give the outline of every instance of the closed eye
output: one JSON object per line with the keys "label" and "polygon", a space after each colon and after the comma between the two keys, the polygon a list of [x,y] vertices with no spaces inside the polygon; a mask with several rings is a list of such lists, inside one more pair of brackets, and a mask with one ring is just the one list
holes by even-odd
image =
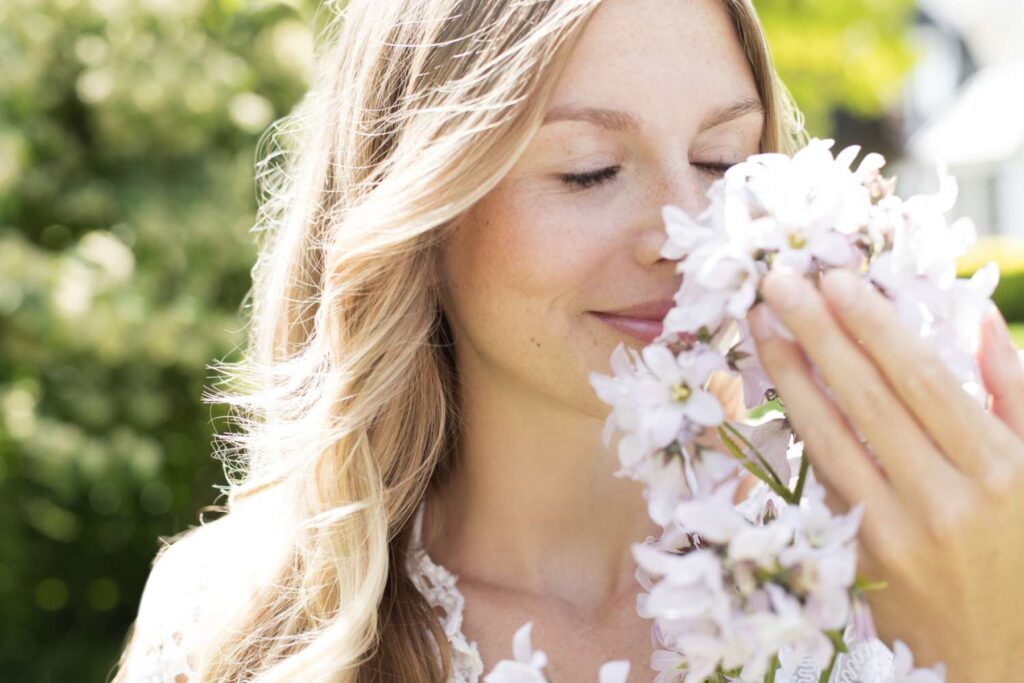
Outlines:
{"label": "closed eye", "polygon": [[[566,185],[584,189],[602,184],[614,178],[622,166],[616,165],[591,172],[581,173],[563,174],[559,176],[561,181]],[[709,162],[692,164],[701,169],[701,172],[715,177],[721,177],[734,164],[726,163]]]}
{"label": "closed eye", "polygon": [[694,165],[702,169],[702,172],[715,176],[723,176],[728,169],[735,164],[729,163],[712,163],[699,163]]}
{"label": "closed eye", "polygon": [[564,184],[585,189],[592,186],[601,184],[612,178],[617,174],[621,167],[616,165],[592,172],[584,173],[562,174],[560,178]]}

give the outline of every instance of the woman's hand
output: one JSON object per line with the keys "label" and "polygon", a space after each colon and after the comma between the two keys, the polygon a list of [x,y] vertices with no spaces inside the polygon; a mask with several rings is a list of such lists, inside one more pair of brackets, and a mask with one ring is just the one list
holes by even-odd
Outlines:
{"label": "woman's hand", "polygon": [[[835,512],[844,512],[858,501],[867,504],[860,531],[859,572],[870,581],[887,580],[888,588],[867,593],[880,638],[890,647],[897,637],[912,647],[915,667],[946,662],[948,683],[966,683],[1019,680],[1024,674],[1024,367],[998,310],[986,320],[978,356],[986,388],[994,396],[989,412],[967,394],[941,360],[936,349],[904,325],[891,302],[856,274],[836,269],[822,277],[821,293],[808,279],[771,272],[761,286],[770,311],[759,305],[750,313],[759,354]],[[796,338],[792,341],[771,332],[763,313],[773,313]],[[808,359],[817,367],[821,382],[812,374]]]}

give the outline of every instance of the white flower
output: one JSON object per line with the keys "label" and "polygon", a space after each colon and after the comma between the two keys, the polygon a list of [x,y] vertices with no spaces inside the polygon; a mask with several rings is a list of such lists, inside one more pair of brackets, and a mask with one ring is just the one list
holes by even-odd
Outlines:
{"label": "white flower", "polygon": [[658,672],[654,679],[653,683],[681,683],[686,669],[686,660],[684,656],[676,652],[659,649],[652,653],[650,661],[650,665],[652,669]]}
{"label": "white flower", "polygon": [[654,459],[645,460],[638,469],[637,478],[645,482],[644,495],[648,502],[648,513],[651,519],[663,527],[670,523],[675,507],[687,497],[687,487],[683,463],[680,458],[672,458],[665,462]]}
{"label": "white flower", "polygon": [[784,648],[789,658],[799,661],[809,655],[819,670],[824,669],[831,657],[833,647],[830,640],[822,632],[819,627],[806,619],[801,605],[797,599],[775,584],[767,583],[764,588],[769,594],[777,619],[774,625],[774,637],[780,645],[780,657]]}
{"label": "white flower", "polygon": [[735,245],[727,242],[709,242],[700,246],[677,266],[677,272],[684,274],[682,285],[674,296],[675,307],[671,309],[664,319],[664,331],[656,341],[667,339],[673,332],[698,333],[702,327],[713,333],[728,318],[742,318],[753,304],[759,279],[757,265],[749,255]]}
{"label": "white flower", "polygon": [[733,498],[740,482],[739,478],[724,484],[710,494],[682,502],[677,507],[675,513],[676,518],[684,528],[698,534],[704,539],[713,543],[726,544],[738,533],[751,524],[736,509],[733,503]]}
{"label": "white flower", "polygon": [[741,530],[730,539],[728,547],[728,555],[730,560],[735,561],[750,560],[763,567],[769,567],[774,564],[783,548],[789,545],[792,540],[794,531],[787,523],[776,520],[764,526],[749,526]]}
{"label": "white flower", "polygon": [[663,346],[655,344],[645,347],[641,355],[619,343],[613,353],[611,363],[615,376],[609,377],[592,371],[590,381],[601,399],[613,406],[614,410],[606,420],[602,438],[607,447],[614,427],[628,433],[619,443],[620,474],[638,478],[641,460],[654,451],[665,448],[678,439],[685,441],[694,433],[706,426],[719,424],[725,417],[719,400],[704,387],[713,371],[727,368],[725,358],[711,347],[703,345],[696,351],[676,355]]}
{"label": "white flower", "polygon": [[687,498],[693,498],[706,496],[718,489],[721,484],[735,477],[740,467],[738,461],[730,456],[713,449],[696,447],[693,443],[684,448],[684,471],[688,492]]}
{"label": "white flower", "polygon": [[663,448],[677,438],[687,423],[703,426],[718,425],[724,418],[723,409],[717,398],[710,392],[703,388],[713,371],[727,368],[723,355],[704,345],[695,350],[676,355],[661,345],[648,345],[642,352],[644,362],[660,386],[650,385],[650,402],[645,405],[642,418],[646,432],[655,448]]}
{"label": "white flower", "polygon": [[630,667],[630,663],[626,660],[616,660],[604,663],[599,670],[599,683],[626,683]]}
{"label": "white flower", "polygon": [[749,410],[762,404],[765,399],[766,392],[774,387],[774,383],[770,379],[759,357],[756,346],[751,335],[749,322],[744,318],[738,321],[738,327],[740,331],[740,339],[731,352],[745,355],[735,361],[735,367],[742,379],[743,393],[745,408]]}
{"label": "white flower", "polygon": [[[663,527],[662,536],[632,547],[642,593],[637,596],[637,613],[653,621],[655,683],[701,683],[716,672],[738,670],[740,683],[760,683],[774,654],[779,656],[777,683],[793,683],[798,663],[807,656],[822,670],[834,653],[827,631],[852,630],[856,640],[876,637],[867,603],[852,596],[857,564],[856,536],[863,514],[863,503],[843,515],[832,515],[812,469],[806,469],[801,501],[792,504],[762,481],[741,501],[735,501],[741,466],[755,464],[773,483],[793,491],[794,463],[804,450],[785,418],[723,425],[724,409],[704,386],[715,369],[740,375],[746,409],[759,407],[773,386],[758,356],[745,318],[754,301],[761,277],[775,268],[816,275],[831,268],[844,268],[866,278],[891,300],[910,333],[929,341],[964,389],[983,402],[986,397],[975,355],[981,323],[998,280],[998,268],[991,263],[969,279],[956,279],[955,259],[976,239],[974,225],[966,218],[948,224],[945,216],[955,201],[958,186],[939,164],[939,192],[903,200],[893,194],[894,180],[881,177],[884,156],[868,153],[854,171],[850,167],[861,149],[854,144],[832,157],[833,140],[814,139],[792,157],[778,153],[755,154],[730,168],[708,191],[709,205],[695,218],[674,205],[661,208],[667,236],[660,255],[678,260],[676,271],[684,276],[660,336],[640,353],[617,346],[612,355],[613,378],[591,373],[591,381],[600,398],[612,407],[601,436],[606,447],[614,431],[621,431],[618,475],[643,481],[650,516]],[[936,683],[944,680],[944,668],[913,669],[909,650],[897,640],[896,683]],[[711,428],[724,429],[742,453],[724,453],[701,441]],[[828,397],[832,393],[813,363],[809,375]],[[769,310],[769,323],[785,339],[794,337]],[[619,676],[620,669],[609,662],[608,676]]]}
{"label": "white flower", "polygon": [[896,639],[893,644],[895,677],[894,683],[945,683],[946,677],[946,669],[945,664],[940,662],[933,667],[928,669],[922,668],[914,669],[912,653],[903,641]]}
{"label": "white flower", "polygon": [[856,572],[856,552],[853,544],[864,510],[863,502],[856,504],[844,515],[834,516],[824,503],[824,488],[810,480],[806,489],[808,495],[799,506],[788,506],[781,511],[780,520],[792,526],[795,531],[793,544],[779,552],[778,559],[783,566],[798,570],[794,581],[796,590],[806,598],[803,607],[807,619],[825,630],[841,628],[850,618],[850,602],[849,591],[854,581]]}
{"label": "white flower", "polygon": [[630,548],[635,561],[650,574],[662,576],[663,580],[654,585],[654,590],[664,587],[674,586],[693,594],[696,599],[692,602],[657,607],[673,618],[699,616],[707,606],[712,606],[723,588],[721,563],[715,553],[706,549],[696,549],[684,554],[670,553],[648,544],[634,543]]}
{"label": "white flower", "polygon": [[484,679],[484,683],[547,683],[547,679],[542,670],[549,663],[545,652],[539,650],[534,651],[531,645],[530,634],[532,627],[532,622],[527,622],[516,631],[513,637],[513,652],[514,660],[503,660],[497,663],[490,673]]}
{"label": "white flower", "polygon": [[672,205],[667,205],[662,208],[662,215],[668,237],[660,252],[661,256],[676,260],[682,259],[699,246],[716,238],[718,234],[715,229],[692,219],[684,210]]}

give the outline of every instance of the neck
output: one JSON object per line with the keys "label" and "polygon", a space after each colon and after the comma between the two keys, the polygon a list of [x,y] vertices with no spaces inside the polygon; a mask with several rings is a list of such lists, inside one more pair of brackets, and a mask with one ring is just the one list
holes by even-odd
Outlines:
{"label": "neck", "polygon": [[488,588],[523,592],[566,602],[583,611],[596,611],[637,591],[630,546],[650,535],[659,536],[661,530],[648,516],[641,483],[612,475],[619,468],[616,454],[601,443],[602,418],[584,413],[505,379],[499,382],[463,382],[462,423],[456,473],[426,504],[438,508],[442,531],[433,542],[424,526],[430,557],[458,575],[460,584],[477,584]]}

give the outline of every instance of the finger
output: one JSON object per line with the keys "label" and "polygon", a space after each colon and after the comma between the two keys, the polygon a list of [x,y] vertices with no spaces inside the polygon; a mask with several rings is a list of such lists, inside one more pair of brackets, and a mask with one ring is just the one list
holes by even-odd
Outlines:
{"label": "finger", "polygon": [[[924,514],[930,510],[936,496],[945,496],[961,487],[963,478],[939,450],[872,361],[840,325],[812,283],[799,276],[773,272],[763,280],[763,292],[768,303],[801,343],[857,432],[864,437],[880,460],[897,494]],[[787,278],[793,286],[793,298],[786,297],[783,288]]]}
{"label": "finger", "polygon": [[[825,497],[824,502],[833,515],[844,515],[849,512],[851,505],[840,493],[832,483],[826,478],[821,478],[815,475],[815,480],[825,490]],[[809,449],[804,443],[804,451],[807,452],[808,458],[814,463],[815,457],[810,454]]]}
{"label": "finger", "polygon": [[829,307],[850,334],[861,341],[865,350],[878,366],[904,404],[925,429],[947,460],[963,472],[973,476],[983,475],[993,464],[992,455],[1016,446],[1016,438],[1005,425],[984,410],[978,401],[966,393],[933,344],[922,338],[901,320],[891,301],[869,283],[850,271],[835,268],[822,277],[822,289]]}
{"label": "finger", "polygon": [[837,492],[847,508],[859,502],[865,503],[862,531],[866,543],[871,544],[884,541],[903,529],[906,514],[880,467],[876,464],[853,433],[840,410],[813,379],[809,362],[796,342],[784,339],[771,332],[771,322],[763,316],[770,313],[762,303],[751,311],[751,326],[760,359],[785,407],[785,412],[804,447],[818,481],[824,486]]}
{"label": "finger", "polygon": [[978,352],[979,364],[986,389],[992,396],[991,411],[1019,437],[1024,439],[1024,363],[1007,327],[1005,320],[997,307],[994,304],[983,322]]}

